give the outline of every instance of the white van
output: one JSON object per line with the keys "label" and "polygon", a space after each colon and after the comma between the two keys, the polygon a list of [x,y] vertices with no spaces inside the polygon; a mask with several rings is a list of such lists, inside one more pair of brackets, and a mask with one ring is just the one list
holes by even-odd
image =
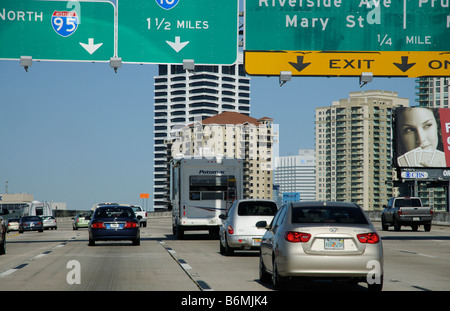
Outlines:
{"label": "white van", "polygon": [[256,223],[259,221],[264,221],[270,223],[278,209],[277,205],[274,200],[256,199],[246,199],[235,201],[234,203],[228,211],[226,215],[222,215],[218,216],[224,221],[219,231],[220,237],[219,241],[221,254],[229,255],[233,255],[235,249],[259,249],[262,237],[266,231],[256,227]]}

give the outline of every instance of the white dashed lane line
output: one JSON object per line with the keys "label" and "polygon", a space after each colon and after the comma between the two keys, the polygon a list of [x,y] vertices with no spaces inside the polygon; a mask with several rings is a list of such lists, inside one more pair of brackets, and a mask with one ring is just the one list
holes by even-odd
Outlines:
{"label": "white dashed lane line", "polygon": [[69,242],[75,240],[78,235],[76,236],[71,238],[65,242],[62,243],[57,245],[50,249],[27,260],[23,263],[13,268],[7,270],[1,273],[0,274],[0,278],[2,278],[8,276],[21,269],[27,266],[31,261],[39,259],[46,256],[52,252],[53,250],[64,246]]}
{"label": "white dashed lane line", "polygon": [[162,245],[171,256],[180,266],[194,283],[203,291],[212,291],[213,289],[204,281],[198,278],[198,274],[196,273],[192,273],[192,267],[183,259],[179,258],[178,254],[173,249],[168,246],[162,241],[158,241],[160,245]]}

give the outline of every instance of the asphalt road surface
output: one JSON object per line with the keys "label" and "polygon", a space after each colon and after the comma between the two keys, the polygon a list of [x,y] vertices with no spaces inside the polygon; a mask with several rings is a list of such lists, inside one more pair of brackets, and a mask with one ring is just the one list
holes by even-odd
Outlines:
{"label": "asphalt road surface", "polygon": [[[186,232],[184,240],[177,240],[171,233],[171,218],[149,219],[147,228],[141,228],[141,246],[133,246],[129,241],[107,242],[98,242],[94,247],[88,246],[88,234],[87,229],[72,230],[71,222],[58,222],[58,230],[47,230],[43,232],[7,233],[6,255],[0,256],[0,290],[19,291],[179,291],[185,292],[226,291],[251,291],[260,293],[273,291],[272,285],[260,283],[258,277],[258,251],[236,251],[234,256],[228,257],[219,254],[219,240],[203,232]],[[385,259],[384,264],[385,274],[383,291],[450,291],[450,227],[433,226],[431,232],[424,232],[422,227],[415,233],[405,226],[401,232],[379,230],[383,242]],[[335,282],[315,282],[308,284],[308,289],[316,291],[342,290],[357,291],[367,291],[365,284],[361,283],[356,286]],[[297,284],[292,284],[290,289],[297,290]]]}

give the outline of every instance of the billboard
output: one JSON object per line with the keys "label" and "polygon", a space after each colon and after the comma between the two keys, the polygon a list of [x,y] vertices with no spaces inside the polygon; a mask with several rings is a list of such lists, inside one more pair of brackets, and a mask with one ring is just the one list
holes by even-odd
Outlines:
{"label": "billboard", "polygon": [[398,168],[417,168],[421,167],[442,168],[450,167],[450,109],[446,108],[410,107],[400,107],[395,110],[394,129],[394,162]]}

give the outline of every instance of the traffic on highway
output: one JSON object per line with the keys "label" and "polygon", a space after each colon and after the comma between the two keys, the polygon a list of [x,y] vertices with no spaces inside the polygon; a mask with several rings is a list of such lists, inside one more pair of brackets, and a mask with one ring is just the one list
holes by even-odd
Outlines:
{"label": "traffic on highway", "polygon": [[[58,230],[26,231],[21,234],[17,231],[11,231],[6,234],[6,253],[0,257],[0,289],[4,291],[44,291],[133,291],[137,290],[190,292],[209,291],[257,292],[261,295],[276,290],[280,283],[262,282],[260,276],[260,251],[256,249],[235,249],[232,257],[220,253],[220,237],[200,231],[187,232],[182,239],[177,239],[171,229],[171,216],[155,218],[149,217],[147,227],[136,227],[140,232],[140,245],[127,241],[100,241],[89,247],[89,229],[81,227],[73,231],[73,219],[58,219]],[[416,230],[405,227],[398,231],[391,229],[383,231],[379,222],[375,222],[374,227],[383,246],[383,291],[449,291],[450,275],[442,272],[450,270],[450,227],[435,225],[430,231]],[[368,281],[356,283],[346,278],[336,280],[316,279],[286,279],[282,290],[347,291],[368,291]],[[325,252],[339,251],[341,247],[351,245],[345,238],[338,238],[334,232],[325,246],[333,249]],[[373,271],[377,266],[373,261],[368,271]],[[372,236],[366,236],[366,243],[370,239],[377,239]],[[315,213],[310,210],[310,218]]]}

